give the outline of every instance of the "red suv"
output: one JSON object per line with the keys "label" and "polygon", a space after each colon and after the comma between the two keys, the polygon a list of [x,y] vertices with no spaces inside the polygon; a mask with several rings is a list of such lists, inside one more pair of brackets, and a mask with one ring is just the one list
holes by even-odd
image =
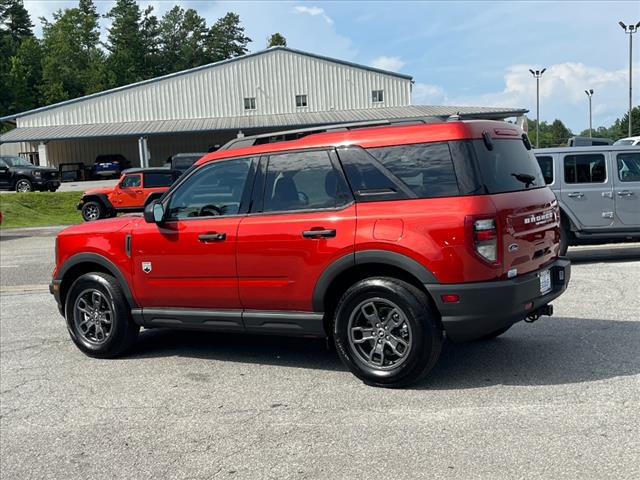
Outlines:
{"label": "red suv", "polygon": [[132,168],[124,171],[119,181],[115,186],[92,189],[85,191],[77,207],[81,212],[84,221],[92,221],[115,216],[118,212],[130,212],[143,211],[145,204],[151,200],[160,197],[179,176],[180,172],[163,168]]}
{"label": "red suv", "polygon": [[394,387],[410,384],[425,376],[437,361],[445,335],[455,341],[497,337],[517,321],[552,314],[550,302],[565,291],[570,277],[570,261],[559,257],[559,210],[553,193],[547,188],[526,136],[514,125],[490,121],[455,121],[440,123],[331,130],[324,133],[294,132],[295,140],[269,143],[269,136],[239,139],[199,160],[189,172],[181,177],[163,198],[146,206],[144,217],[125,217],[71,227],[58,234],[56,266],[51,287],[75,344],[90,357],[115,357],[132,348],[140,328],[168,327],[200,330],[332,337],[340,357],[353,373],[370,385]]}

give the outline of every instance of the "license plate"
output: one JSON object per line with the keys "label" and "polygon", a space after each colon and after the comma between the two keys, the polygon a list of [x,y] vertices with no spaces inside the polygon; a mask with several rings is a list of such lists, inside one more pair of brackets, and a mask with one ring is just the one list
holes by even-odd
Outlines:
{"label": "license plate", "polygon": [[550,291],[552,287],[550,270],[545,270],[539,274],[540,286],[540,294],[543,295]]}

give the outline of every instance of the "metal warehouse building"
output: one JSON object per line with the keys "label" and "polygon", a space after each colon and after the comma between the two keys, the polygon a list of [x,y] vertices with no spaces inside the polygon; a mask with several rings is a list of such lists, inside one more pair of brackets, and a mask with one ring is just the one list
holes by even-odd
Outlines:
{"label": "metal warehouse building", "polygon": [[20,154],[41,165],[82,162],[90,166],[98,154],[122,154],[135,165],[161,166],[171,155],[182,152],[200,152],[212,150],[234,137],[309,126],[372,120],[427,117],[445,118],[456,113],[462,116],[500,119],[522,116],[527,110],[480,107],[411,106],[412,77],[283,47],[274,48],[168,75],[1,118],[0,121],[16,123],[16,128],[0,136],[0,149],[2,154]]}

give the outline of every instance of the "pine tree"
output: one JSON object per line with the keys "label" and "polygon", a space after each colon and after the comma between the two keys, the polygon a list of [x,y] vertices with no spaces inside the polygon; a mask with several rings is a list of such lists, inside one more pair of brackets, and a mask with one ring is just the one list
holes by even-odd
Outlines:
{"label": "pine tree", "polygon": [[194,9],[184,10],[176,5],[162,17],[159,26],[159,41],[162,59],[162,65],[164,73],[169,73],[186,69],[201,65],[206,61],[204,50],[204,42],[207,32],[206,22],[204,18],[200,17]]}
{"label": "pine tree", "polygon": [[285,37],[281,34],[277,32],[273,34],[267,39],[267,48],[273,47],[276,46],[281,46],[286,47],[287,45],[287,41]]}
{"label": "pine tree", "polygon": [[241,26],[239,15],[233,12],[229,12],[212,26],[208,33],[206,43],[206,54],[209,61],[214,62],[244,55],[248,52],[247,46],[252,40],[244,34],[244,27]]}
{"label": "pine tree", "polygon": [[40,99],[37,86],[41,80],[42,72],[41,61],[42,63],[42,50],[39,41],[33,37],[27,37],[21,43],[16,53],[11,59],[11,69],[8,76],[8,84],[11,95],[10,111],[15,112],[19,112],[29,110],[40,106]]}
{"label": "pine tree", "polygon": [[22,0],[0,0],[0,31],[7,32],[10,36],[17,46],[23,38],[33,36],[33,25],[27,10],[25,8]]}
{"label": "pine tree", "polygon": [[110,53],[107,62],[111,75],[112,87],[132,83],[143,79],[145,66],[145,40],[141,28],[142,14],[136,0],[117,0],[116,4],[104,17],[112,19],[112,25],[109,29],[107,47]]}

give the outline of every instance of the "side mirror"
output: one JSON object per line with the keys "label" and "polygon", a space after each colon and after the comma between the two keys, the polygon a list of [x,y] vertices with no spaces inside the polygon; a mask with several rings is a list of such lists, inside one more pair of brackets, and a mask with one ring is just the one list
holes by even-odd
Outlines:
{"label": "side mirror", "polygon": [[163,204],[156,200],[154,200],[146,205],[144,211],[144,218],[147,223],[163,223],[165,213]]}

